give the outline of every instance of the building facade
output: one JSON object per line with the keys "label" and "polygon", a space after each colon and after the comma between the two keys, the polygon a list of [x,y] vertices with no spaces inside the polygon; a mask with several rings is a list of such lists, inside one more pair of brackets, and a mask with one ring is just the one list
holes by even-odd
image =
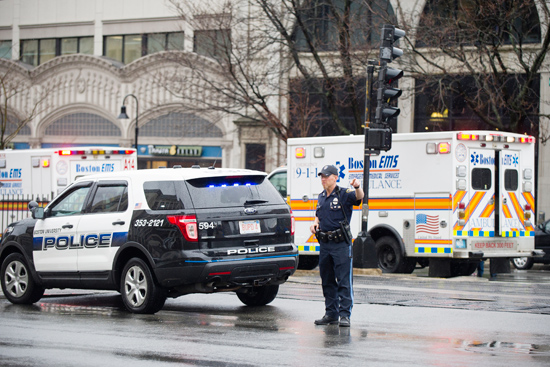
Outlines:
{"label": "building facade", "polygon": [[[234,122],[235,116],[190,112],[180,107],[178,99],[156,76],[171,69],[165,53],[172,52],[196,53],[198,63],[209,63],[194,46],[195,35],[192,30],[187,30],[175,11],[163,0],[112,1],[4,0],[0,2],[0,68],[18,83],[28,85],[11,98],[9,115],[11,119],[20,120],[31,114],[33,118],[12,141],[13,148],[38,148],[85,145],[109,145],[127,147],[134,145],[137,121],[138,125],[138,159],[140,168],[198,164],[203,166],[248,167],[268,171],[282,163],[265,158],[278,148],[277,140],[267,131]],[[247,162],[245,155],[247,150],[252,154],[264,154],[260,163]],[[130,94],[136,97],[127,98],[125,103],[128,119],[118,119],[123,101]]]}
{"label": "building facade", "polygon": [[[0,0],[0,70],[11,74],[17,86],[24,86],[10,101],[9,116],[16,122],[32,114],[32,119],[12,141],[13,148],[31,148],[97,144],[129,147],[135,144],[137,131],[139,168],[197,164],[205,166],[244,167],[270,171],[285,162],[286,148],[273,131],[251,119],[213,111],[193,111],[181,104],[181,95],[207,99],[209,94],[199,88],[186,88],[184,81],[178,88],[167,87],[165,78],[160,80],[159,75],[178,74],[177,80],[185,80],[186,68],[175,68],[167,55],[182,53],[188,54],[208,72],[214,51],[206,40],[204,30],[193,29],[192,22],[187,22],[169,0]],[[418,131],[422,128],[422,99],[412,93],[417,82],[410,75],[400,79],[400,89],[407,91],[399,100],[400,113],[396,131],[402,133]],[[550,151],[550,145],[538,143],[538,171],[537,210],[550,213]],[[420,22],[429,0],[369,0],[376,6],[390,6],[399,23],[405,21]],[[546,58],[540,72],[539,114],[550,115],[550,60]],[[222,40],[233,37],[238,30],[208,30]],[[550,119],[539,120],[541,131],[550,132]],[[541,34],[546,34],[548,25],[540,11]],[[283,100],[273,100],[281,112],[288,108]],[[119,119],[123,100],[129,119]],[[533,1],[540,9],[540,0]]]}

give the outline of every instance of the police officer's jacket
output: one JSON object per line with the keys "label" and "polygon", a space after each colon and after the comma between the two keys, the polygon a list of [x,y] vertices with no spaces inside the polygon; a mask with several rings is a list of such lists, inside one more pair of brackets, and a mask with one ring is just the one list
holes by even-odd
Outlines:
{"label": "police officer's jacket", "polygon": [[340,228],[339,222],[345,219],[342,209],[342,205],[344,210],[347,221],[349,223],[352,215],[353,205],[359,205],[362,200],[357,200],[355,190],[351,188],[345,190],[340,188],[339,186],[335,186],[335,188],[328,197],[325,189],[319,196],[316,211],[316,215],[319,219],[320,230],[324,232],[333,231]]}

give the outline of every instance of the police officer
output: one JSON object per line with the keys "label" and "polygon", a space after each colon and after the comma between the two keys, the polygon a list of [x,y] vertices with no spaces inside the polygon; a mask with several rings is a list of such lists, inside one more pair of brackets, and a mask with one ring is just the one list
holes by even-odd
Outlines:
{"label": "police officer", "polygon": [[319,174],[324,191],[319,195],[314,223],[310,228],[311,232],[317,236],[320,246],[319,266],[323,292],[325,299],[325,315],[320,319],[314,321],[316,325],[338,324],[342,327],[349,327],[351,312],[353,304],[352,273],[352,251],[351,242],[344,239],[340,222],[345,220],[349,224],[352,215],[353,205],[359,205],[364,195],[359,182],[356,178],[351,181],[352,189],[341,189],[336,183],[338,176],[338,169],[332,165],[325,165]]}

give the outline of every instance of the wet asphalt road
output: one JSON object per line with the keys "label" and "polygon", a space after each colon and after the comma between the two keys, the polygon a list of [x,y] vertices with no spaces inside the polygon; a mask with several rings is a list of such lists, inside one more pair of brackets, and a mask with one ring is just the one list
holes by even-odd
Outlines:
{"label": "wet asphalt road", "polygon": [[13,306],[0,294],[0,366],[164,366],[186,365],[203,366],[505,366],[550,366],[550,268],[500,275],[494,280],[466,277],[450,279],[430,279],[419,270],[412,276],[355,276],[355,302],[351,329],[335,326],[315,326],[312,321],[325,313],[317,272],[303,272],[281,287],[278,298],[271,304],[261,308],[244,307],[234,294],[190,295],[167,301],[163,310],[154,315],[133,315],[124,311],[118,293],[65,290],[50,290],[41,301],[32,306]]}

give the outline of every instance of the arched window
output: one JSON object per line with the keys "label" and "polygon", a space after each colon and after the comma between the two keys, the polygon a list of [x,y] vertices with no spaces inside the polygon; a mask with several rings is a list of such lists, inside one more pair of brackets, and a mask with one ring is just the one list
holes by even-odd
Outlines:
{"label": "arched window", "polygon": [[193,114],[189,114],[176,112],[172,112],[149,121],[140,128],[140,136],[163,137],[196,137],[219,138],[223,137],[222,130],[210,122]]}
{"label": "arched window", "polygon": [[121,136],[121,132],[119,128],[110,121],[98,115],[87,113],[75,113],[63,117],[57,120],[47,127],[45,131],[45,135],[68,136]]}
{"label": "arched window", "polygon": [[382,25],[386,23],[396,23],[394,12],[389,0],[311,0],[302,2],[297,15],[305,26],[301,26],[299,21],[296,22],[294,33],[297,48],[301,51],[306,52],[311,51],[306,38],[310,36],[317,51],[337,51],[340,43],[340,30],[348,28],[350,33],[350,44],[352,49],[360,49],[370,45],[378,46]]}
{"label": "arched window", "polygon": [[534,0],[519,0],[515,1],[489,0],[479,2],[471,0],[428,0],[421,17],[417,31],[416,47],[440,47],[440,48],[471,45],[478,46],[495,46],[511,44],[541,43],[541,31],[539,19]]}
{"label": "arched window", "polygon": [[[6,136],[14,133],[17,127],[17,123],[19,122],[19,119],[13,115],[8,115],[5,134]],[[31,135],[31,131],[29,127],[25,125],[21,129],[18,133],[17,135]]]}

